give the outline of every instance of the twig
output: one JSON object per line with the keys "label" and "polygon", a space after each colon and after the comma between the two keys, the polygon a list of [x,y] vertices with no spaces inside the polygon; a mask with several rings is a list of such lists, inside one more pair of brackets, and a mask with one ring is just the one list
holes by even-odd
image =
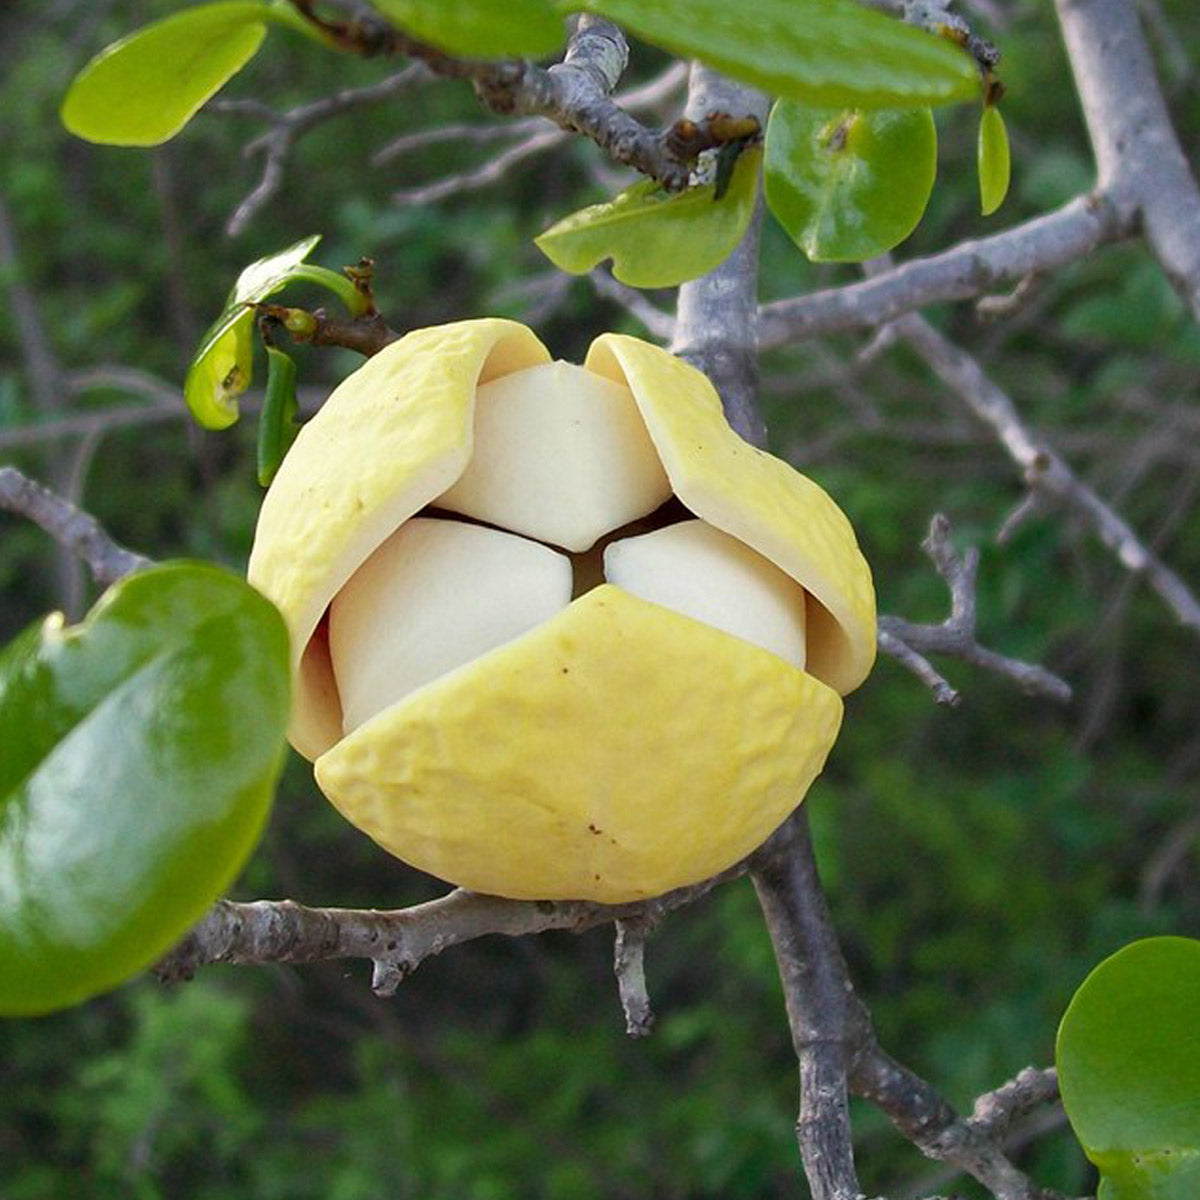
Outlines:
{"label": "twig", "polygon": [[358,0],[333,0],[333,6],[351,16],[347,22],[335,25],[315,18],[308,0],[292,0],[298,10],[348,50],[362,54],[403,53],[419,60],[438,76],[471,80],[479,97],[494,111],[505,115],[544,116],[566,131],[585,135],[614,160],[635,169],[674,191],[688,184],[690,164],[674,152],[667,132],[642,125],[610,97],[628,61],[628,47],[620,30],[608,20],[586,14],[579,17],[562,62],[545,70],[526,60],[472,60],[453,57],[409,37],[383,21],[375,11]]}
{"label": "twig", "polygon": [[97,581],[103,584],[110,584],[131,573],[152,565],[151,560],[123,548],[107,534],[95,518],[77,508],[67,500],[27,477],[14,467],[0,467],[0,507],[27,518],[41,527],[66,549],[85,563]]}
{"label": "twig", "polygon": [[[996,1132],[972,1118],[962,1119],[931,1085],[890,1057],[872,1041],[856,1059],[851,1078],[855,1094],[871,1100],[887,1115],[896,1127],[928,1157],[957,1167],[983,1184],[997,1200],[1061,1200],[1056,1192],[1038,1186],[1009,1160],[999,1143]],[[1002,1088],[994,1096],[1006,1091]]]}
{"label": "twig", "polygon": [[986,376],[976,359],[952,343],[924,319],[912,313],[897,322],[901,334],[978,418],[988,425],[1014,461],[1021,467],[1028,486],[1066,506],[1086,523],[1127,570],[1143,577],[1174,613],[1184,627],[1200,633],[1200,603],[1185,582],[1147,546],[1127,522],[1071,470],[1065,461],[1048,445],[1028,430],[1011,398]]}
{"label": "twig", "polygon": [[343,90],[322,99],[279,113],[256,101],[212,100],[206,107],[207,111],[255,116],[268,121],[272,128],[246,146],[246,154],[262,152],[264,157],[263,171],[258,184],[239,204],[227,223],[226,230],[229,236],[238,236],[278,193],[284,180],[289,159],[296,143],[304,134],[323,122],[359,108],[379,103],[429,80],[433,76],[423,64],[415,63],[377,83],[363,88]]}
{"label": "twig", "polygon": [[1006,1138],[1014,1122],[1038,1107],[1056,1101],[1059,1096],[1057,1072],[1054,1068],[1039,1069],[1028,1067],[1002,1086],[977,1098],[969,1123],[980,1133],[995,1140]]}
{"label": "twig", "polygon": [[466,192],[473,192],[501,181],[522,162],[565,141],[568,135],[554,127],[546,128],[543,122],[539,122],[539,130],[523,140],[505,149],[479,166],[435,180],[429,183],[393,192],[391,198],[393,203],[402,207],[418,206],[432,203]]}
{"label": "twig", "polygon": [[457,889],[436,900],[399,910],[372,911],[304,907],[291,901],[217,902],[201,922],[155,967],[155,973],[165,980],[189,979],[200,965],[214,963],[314,962],[328,959],[363,958],[375,963],[374,990],[388,996],[422,961],[450,947],[493,934],[516,937],[552,930],[579,932],[617,920],[654,922],[666,913],[696,901],[718,885],[747,872],[743,862],[709,880],[642,903],[614,906],[585,902],[532,902],[508,900]]}
{"label": "twig", "polygon": [[943,514],[935,514],[923,546],[950,590],[952,615],[938,625],[918,625],[901,618],[886,615],[879,618],[880,649],[894,656],[930,686],[938,703],[957,704],[960,696],[929,663],[924,655],[943,654],[959,658],[1010,679],[1026,692],[1064,702],[1071,698],[1071,688],[1063,679],[1040,666],[1004,656],[979,645],[976,639],[976,579],[979,557],[975,547],[959,556],[952,545],[950,523]]}
{"label": "twig", "polygon": [[[487,143],[506,138],[525,138],[546,129],[546,117],[536,116],[523,120],[494,123],[454,123],[421,130],[398,137],[375,153],[371,161],[373,166],[380,166],[404,154],[434,145],[457,141],[462,142]],[[613,102],[627,112],[656,109],[682,85],[687,75],[686,63],[674,63],[657,77],[642,85],[614,96]],[[561,141],[569,131],[559,130]]]}
{"label": "twig", "polygon": [[366,357],[372,356],[400,337],[401,333],[391,328],[381,314],[376,311],[357,317],[330,316],[323,307],[312,311],[296,310],[288,306],[263,303],[256,306],[260,315],[283,322],[291,312],[304,311],[312,318],[312,328],[301,332],[289,331],[294,341],[319,346],[334,346],[352,350]]}
{"label": "twig", "polygon": [[644,961],[645,945],[651,927],[647,922],[630,919],[620,919],[615,922],[614,970],[618,983],[619,994],[626,1021],[626,1033],[632,1037],[644,1037],[649,1035],[653,1027],[654,1017],[647,989]]}
{"label": "twig", "polygon": [[649,300],[644,291],[630,287],[616,280],[608,269],[602,267],[589,272],[589,278],[596,292],[601,296],[614,301],[634,317],[655,337],[669,342],[674,335],[676,320],[672,314],[658,307]]}

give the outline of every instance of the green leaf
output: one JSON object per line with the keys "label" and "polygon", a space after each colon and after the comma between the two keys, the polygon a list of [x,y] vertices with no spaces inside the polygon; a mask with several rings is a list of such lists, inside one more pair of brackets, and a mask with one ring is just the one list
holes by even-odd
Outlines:
{"label": "green leaf", "polygon": [[1112,1200],[1188,1200],[1200,1194],[1200,941],[1175,937],[1157,937],[1133,943],[1101,963],[1082,984],[1065,1013],[1058,1032],[1056,1057],[1063,1103],[1071,1123],[1088,1156],[1101,1171],[1105,1181],[1099,1194]]}
{"label": "green leaf", "polygon": [[775,104],[767,126],[764,176],[767,203],[778,221],[812,261],[861,261],[893,248],[913,231],[926,208],[936,174],[936,131],[930,109],[865,111],[814,108],[787,99]]}
{"label": "green leaf", "polygon": [[991,105],[984,107],[979,128],[977,155],[978,173],[980,189],[981,211],[984,216],[990,215],[1000,207],[1008,191],[1010,180],[1010,149],[1005,123],[998,109]]}
{"label": "green leaf", "polygon": [[569,6],[606,16],[640,38],[683,57],[702,59],[729,74],[774,94],[829,107],[910,107],[978,98],[981,90],[980,72],[968,52],[950,41],[847,0],[758,0],[742,6],[719,0],[570,0]]}
{"label": "green leaf", "polygon": [[70,86],[59,112],[67,130],[88,141],[123,146],[150,146],[169,140],[186,125],[196,111],[254,56],[265,35],[269,13],[265,4],[233,0],[191,8],[146,26],[107,47],[81,70]]}
{"label": "green leaf", "polygon": [[136,574],[108,590],[82,625],[67,628],[58,614],[27,630],[0,655],[0,1014],[29,1016],[70,1005],[114,986],[153,962],[196,921],[239,871],[262,831],[281,762],[288,707],[288,637],[274,607],[233,573],[203,564],[177,563]]}
{"label": "green leaf", "polygon": [[237,398],[250,384],[253,368],[253,310],[249,306],[266,299],[294,279],[308,277],[303,261],[321,239],[317,233],[275,254],[256,261],[242,271],[228,297],[220,315],[206,333],[190,365],[184,388],[185,401],[199,425],[212,429],[226,428],[238,419]]}
{"label": "green leaf", "polygon": [[401,29],[421,41],[452,54],[484,58],[524,56],[539,57],[557,50],[564,42],[563,21],[548,0],[504,0],[503,5],[491,0],[376,0],[374,6]]}
{"label": "green leaf", "polygon": [[761,150],[755,147],[740,154],[727,189],[720,200],[715,200],[715,183],[668,195],[651,179],[634,185],[610,201],[589,207],[565,217],[534,240],[536,244],[558,268],[581,275],[611,256],[615,278],[631,286],[642,288],[669,287],[703,275],[721,263],[738,245],[753,214]]}
{"label": "green leaf", "polygon": [[261,487],[268,487],[299,430],[295,418],[298,406],[295,385],[295,365],[290,356],[277,347],[268,345],[266,349],[268,358],[268,375],[263,406],[261,410],[257,444],[257,479]]}

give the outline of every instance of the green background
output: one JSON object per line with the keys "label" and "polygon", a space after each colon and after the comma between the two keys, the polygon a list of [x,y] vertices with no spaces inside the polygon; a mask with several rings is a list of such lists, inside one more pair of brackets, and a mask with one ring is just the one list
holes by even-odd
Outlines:
{"label": "green background", "polygon": [[[902,348],[856,364],[864,335],[810,341],[765,360],[763,384],[775,446],[832,491],[854,521],[875,573],[883,610],[932,621],[945,615],[945,589],[917,548],[934,510],[948,513],[961,543],[981,543],[980,630],[987,645],[1044,662],[1072,680],[1077,699],[1064,709],[958,663],[944,664],[965,701],[946,711],[890,659],[849,702],[844,735],[809,800],[821,861],[851,969],[889,1050],[931,1078],[959,1106],[1029,1064],[1049,1064],[1057,1022],[1074,989],[1098,960],[1135,937],[1200,926],[1200,861],[1187,837],[1200,769],[1194,640],[1071,519],[1039,512],[1001,546],[993,535],[1023,494],[1012,464]],[[0,1026],[0,1196],[218,1200],[764,1198],[802,1195],[794,1146],[795,1066],[770,949],[746,881],[667,921],[649,948],[648,977],[660,1020],[649,1042],[624,1038],[605,932],[468,944],[427,963],[387,1002],[370,995],[366,964],[206,969],[194,983],[168,990],[144,979],[74,1012]],[[0,13],[0,188],[54,353],[68,373],[125,363],[179,385],[189,356],[243,265],[317,230],[326,236],[314,260],[331,267],[375,257],[381,308],[401,328],[490,313],[526,319],[563,358],[578,358],[597,331],[641,328],[588,283],[554,273],[530,240],[558,217],[613,192],[593,180],[598,153],[580,142],[528,161],[499,183],[425,206],[395,206],[390,195],[485,161],[493,147],[446,143],[371,169],[369,156],[391,137],[451,121],[495,124],[462,84],[442,83],[321,127],[298,145],[288,186],[242,235],[228,240],[222,226],[261,166],[240,150],[262,127],[246,116],[204,115],[177,142],[150,152],[89,147],[60,131],[55,108],[71,75],[100,46],[173,5],[156,0],[45,4],[17,0]],[[938,307],[930,317],[979,355],[1027,416],[1187,579],[1200,579],[1195,399],[1200,337],[1147,254],[1136,244],[1110,248],[1042,283],[1013,318],[985,325],[968,305]],[[218,436],[116,388],[57,392],[50,411],[38,410],[13,321],[0,322],[0,457],[78,494],[122,542],[157,558],[192,556],[243,564],[257,507],[252,420]],[[1019,2],[1001,39],[1015,166],[1013,192],[996,219],[979,218],[974,162],[977,108],[938,112],[940,177],[926,218],[902,253],[928,253],[1055,206],[1091,183],[1091,162],[1048,6]],[[267,835],[235,895],[386,908],[436,896],[442,887],[392,861],[333,814],[293,758]],[[0,515],[0,633],[5,639],[56,604],[82,611],[91,589],[32,526]],[[342,60],[278,29],[229,93],[283,107],[380,78],[398,64]],[[871,1110],[855,1108],[863,1186],[890,1196],[976,1190],[944,1179]],[[1190,0],[1162,2],[1175,39],[1156,44],[1172,109],[1194,158],[1200,99],[1178,59],[1200,60],[1200,17]],[[1014,1153],[1040,1181],[1076,1195],[1095,1186],[1084,1156],[1053,1114]],[[768,221],[762,286],[768,299],[859,277],[854,267],[810,266]],[[18,445],[28,425],[109,413],[103,436]],[[356,361],[349,353],[298,351],[301,388],[328,387]],[[648,79],[665,59],[638,47],[630,76]]]}

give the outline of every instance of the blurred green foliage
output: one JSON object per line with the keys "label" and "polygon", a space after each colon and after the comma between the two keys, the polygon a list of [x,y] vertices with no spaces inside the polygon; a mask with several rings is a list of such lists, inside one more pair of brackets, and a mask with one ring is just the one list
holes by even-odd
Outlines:
{"label": "blurred green foliage", "polygon": [[[75,1012],[0,1026],[0,1197],[201,1200],[537,1200],[721,1200],[802,1195],[794,1144],[795,1068],[771,951],[745,880],[667,921],[648,951],[658,1026],[648,1042],[624,1038],[605,933],[468,944],[424,965],[391,1001],[373,998],[362,963],[209,971],[170,991],[145,979]],[[1131,938],[1200,924],[1200,859],[1179,833],[1195,810],[1200,762],[1194,640],[1069,517],[1037,511],[1001,546],[994,535],[1023,492],[1010,461],[902,348],[858,359],[865,337],[808,342],[764,362],[764,394],[777,447],[830,488],[853,519],[875,571],[883,610],[934,621],[945,613],[945,589],[917,548],[933,511],[949,514],[961,544],[981,544],[980,633],[988,646],[1046,663],[1072,680],[1077,699],[1061,709],[961,663],[944,667],[965,698],[957,710],[937,709],[922,686],[888,659],[849,704],[843,738],[809,799],[821,860],[850,964],[888,1048],[963,1105],[1030,1063],[1049,1064],[1059,1014],[1090,966]],[[586,145],[562,145],[498,181],[430,205],[395,206],[390,195],[487,160],[495,146],[440,142],[375,168],[370,156],[391,138],[451,122],[506,124],[482,112],[467,86],[441,82],[324,125],[300,142],[281,195],[234,240],[221,230],[262,166],[241,150],[262,128],[248,115],[204,114],[175,142],[155,152],[102,149],[70,140],[56,125],[55,108],[72,73],[107,40],[176,6],[166,0],[11,0],[0,15],[0,194],[16,230],[22,272],[64,373],[123,363],[177,384],[196,340],[245,262],[318,230],[326,266],[376,258],[380,307],[401,328],[493,312],[530,320],[563,358],[577,358],[596,331],[640,327],[612,303],[548,270],[530,239],[557,217],[616,189],[592,179],[599,157]],[[1141,247],[1114,247],[1039,283],[1023,307],[991,324],[962,304],[930,315],[981,358],[1027,416],[1183,575],[1200,580],[1196,383],[1200,336]],[[213,436],[115,386],[58,391],[52,411],[38,409],[14,321],[0,322],[0,457],[75,490],[118,538],[146,554],[244,562],[257,506],[252,421]],[[1013,0],[1001,31],[1014,157],[1014,191],[997,219],[978,217],[973,166],[976,111],[939,112],[940,176],[926,219],[901,254],[926,253],[1040,212],[1088,185],[1091,161],[1048,6]],[[335,816],[293,760],[268,834],[237,892],[317,903],[389,907],[431,898],[442,888],[389,858]],[[341,60],[279,30],[230,93],[281,108],[381,78],[396,64]],[[63,601],[63,565],[38,531],[0,516],[0,636]],[[890,1195],[974,1190],[941,1177],[869,1108],[856,1109],[863,1186]],[[1200,148],[1200,90],[1179,61],[1200,61],[1200,16],[1191,0],[1158,0],[1170,36],[1154,40],[1171,104],[1191,153]],[[765,231],[763,288],[768,299],[857,277],[852,269],[807,264],[777,228]],[[1042,1182],[1076,1195],[1094,1184],[1072,1138],[1058,1126],[1015,1152]],[[146,412],[95,437],[11,444],[28,426],[143,404]],[[301,387],[326,388],[352,364],[350,355],[300,352]],[[658,71],[662,56],[636,48],[634,77]]]}

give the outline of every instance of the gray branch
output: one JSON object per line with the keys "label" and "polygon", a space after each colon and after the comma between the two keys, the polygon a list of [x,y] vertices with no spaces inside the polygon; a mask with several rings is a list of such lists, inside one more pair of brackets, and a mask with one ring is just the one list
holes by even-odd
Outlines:
{"label": "gray branch", "polygon": [[1139,21],[1137,6],[1129,0],[1056,0],[1056,7],[1096,159],[1099,187],[1106,192],[1126,223],[1140,219],[1148,245],[1176,290],[1200,320],[1200,193],[1175,132]]}
{"label": "gray branch", "polygon": [[1127,570],[1144,578],[1186,628],[1200,633],[1200,603],[1188,585],[1149,548],[1126,521],[1089,486],[1078,478],[1062,457],[1026,427],[1012,399],[989,378],[974,357],[952,343],[924,319],[911,313],[896,324],[900,333],[925,360],[930,367],[995,435],[1022,472],[1032,490],[1061,504],[1082,519]]}
{"label": "gray branch", "polygon": [[884,615],[879,618],[880,649],[897,659],[931,688],[938,703],[957,705],[960,694],[928,663],[927,654],[950,655],[1012,680],[1027,693],[1065,702],[1071,698],[1071,688],[1064,680],[1041,666],[1004,656],[980,645],[976,638],[976,579],[979,555],[975,547],[960,556],[953,547],[949,520],[940,513],[933,518],[923,546],[951,592],[951,615],[936,626],[916,624],[898,617]]}
{"label": "gray branch", "polygon": [[510,900],[457,889],[436,900],[399,910],[386,911],[304,907],[291,901],[217,902],[196,927],[156,966],[155,973],[165,980],[189,979],[200,966],[212,963],[257,964],[272,962],[300,963],[349,958],[369,959],[374,965],[373,987],[378,994],[389,995],[426,959],[456,945],[491,935],[518,937],[553,930],[579,932],[615,921],[629,922],[643,934],[668,912],[696,901],[718,884],[745,874],[746,864],[739,864],[711,879],[643,903],[611,906],[588,902],[531,902]]}
{"label": "gray branch", "polygon": [[871,328],[936,302],[972,299],[1019,282],[1031,274],[1054,270],[1086,256],[1102,245],[1132,233],[1132,222],[1101,194],[1078,197],[1057,210],[983,239],[963,241],[946,251],[899,265],[866,280],[768,304],[760,310],[759,345],[764,351],[809,338],[852,329]]}
{"label": "gray branch", "polygon": [[119,545],[106,533],[97,520],[54,492],[27,477],[14,467],[0,467],[0,507],[29,519],[46,531],[62,546],[85,563],[97,581],[103,584],[110,584],[133,572],[153,565],[150,560]]}
{"label": "gray branch", "polygon": [[[758,405],[757,278],[762,205],[760,201],[747,234],[740,245],[722,264],[702,278],[685,283],[679,290],[676,326],[670,350],[708,375],[720,393],[728,422],[744,439],[760,447],[766,443],[766,429]],[[696,63],[692,67],[686,116],[698,121],[708,112],[721,111],[750,114],[765,124],[768,101],[763,94],[730,83],[706,65]]]}
{"label": "gray branch", "polygon": [[626,1021],[626,1031],[631,1038],[648,1036],[653,1027],[654,1017],[648,993],[645,972],[645,947],[648,935],[652,932],[652,923],[637,919],[619,919],[615,922],[616,932],[614,950],[614,972],[618,982],[619,994]]}
{"label": "gray branch", "polygon": [[226,231],[229,236],[237,236],[275,198],[282,186],[293,149],[302,136],[324,122],[351,111],[382,102],[432,79],[432,74],[423,64],[415,63],[377,83],[357,89],[347,89],[280,114],[257,101],[216,99],[209,102],[205,111],[228,114],[253,116],[268,121],[269,129],[246,146],[245,154],[263,153],[263,170],[258,184],[239,204],[227,223]]}

